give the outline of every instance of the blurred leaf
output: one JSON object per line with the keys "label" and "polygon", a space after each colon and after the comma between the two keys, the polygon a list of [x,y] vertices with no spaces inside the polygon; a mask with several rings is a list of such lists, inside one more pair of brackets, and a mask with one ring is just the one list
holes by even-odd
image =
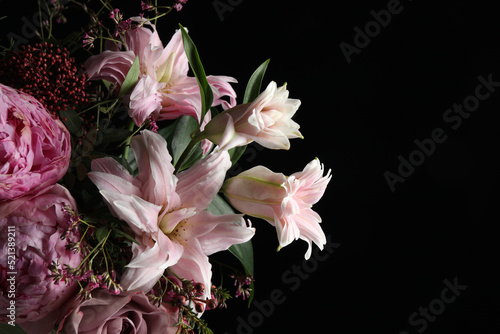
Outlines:
{"label": "blurred leaf", "polygon": [[137,83],[139,78],[140,70],[139,58],[137,55],[131,67],[128,72],[120,89],[120,91],[118,95],[120,97],[124,95],[129,94],[133,89]]}
{"label": "blurred leaf", "polygon": [[62,119],[64,124],[67,128],[69,132],[73,135],[77,137],[81,137],[83,135],[82,124],[82,120],[80,116],[72,109],[70,108],[65,109],[67,110],[62,110],[60,111],[61,119]]}
{"label": "blurred leaf", "polygon": [[173,162],[174,167],[185,150],[188,146],[192,139],[191,135],[196,129],[198,125],[197,121],[194,117],[185,115],[177,119],[175,127],[173,131],[172,136],[170,142],[170,152],[172,156]]}
{"label": "blurred leaf", "polygon": [[160,127],[160,129],[156,132],[159,134],[164,138],[166,139],[168,145],[169,144],[170,144],[171,139],[175,130],[179,118],[178,118],[174,121],[169,123],[168,125]]}
{"label": "blurred leaf", "polygon": [[132,131],[122,128],[115,128],[110,131],[103,131],[101,132],[103,137],[102,142],[106,143],[107,144],[121,142],[125,140],[132,135]]}
{"label": "blurred leaf", "polygon": [[111,82],[106,80],[102,79],[102,82],[108,91],[110,90],[110,86],[113,84]]}
{"label": "blurred leaf", "polygon": [[258,67],[249,80],[244,95],[243,104],[252,102],[259,95],[261,91],[261,87],[263,79],[269,63],[271,59],[268,59]]}
{"label": "blurred leaf", "polygon": [[213,99],[213,93],[209,84],[197,50],[196,47],[186,31],[183,26],[179,24],[181,31],[183,39],[184,48],[188,61],[193,72],[198,82],[200,90],[202,106],[202,111],[200,124],[202,122],[206,113],[212,105]]}
{"label": "blurred leaf", "polygon": [[25,331],[20,327],[18,325],[14,326],[7,324],[0,323],[0,333],[5,334],[25,334]]}
{"label": "blurred leaf", "polygon": [[122,231],[118,229],[115,229],[114,232],[119,236],[121,236],[134,243],[138,245],[141,245],[137,240],[125,232]]}
{"label": "blurred leaf", "polygon": [[95,234],[98,242],[101,242],[107,235],[109,231],[108,227],[104,226],[100,226],[96,231]]}
{"label": "blurred leaf", "polygon": [[245,146],[241,146],[232,148],[233,149],[228,150],[232,164],[233,165],[238,161],[245,151],[247,146],[246,144]]}
{"label": "blurred leaf", "polygon": [[190,167],[196,163],[196,162],[202,158],[203,154],[201,147],[201,142],[198,142],[190,151],[184,160],[181,164],[181,165],[177,166],[177,170],[180,171]]}

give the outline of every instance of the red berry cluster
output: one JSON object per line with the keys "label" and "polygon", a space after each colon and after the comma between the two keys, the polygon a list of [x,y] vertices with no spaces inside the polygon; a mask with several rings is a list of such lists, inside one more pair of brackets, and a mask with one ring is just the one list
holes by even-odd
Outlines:
{"label": "red berry cluster", "polygon": [[66,48],[44,42],[31,45],[21,46],[19,51],[10,53],[5,60],[0,62],[0,82],[27,93],[35,97],[55,116],[59,111],[68,109],[68,107],[75,108],[76,105],[88,103],[86,90],[89,86],[87,75],[78,73],[74,58],[70,57],[69,52]]}

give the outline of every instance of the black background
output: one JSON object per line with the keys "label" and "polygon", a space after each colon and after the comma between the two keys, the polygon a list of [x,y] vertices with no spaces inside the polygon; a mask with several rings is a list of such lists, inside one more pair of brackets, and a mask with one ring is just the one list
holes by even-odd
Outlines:
{"label": "black background", "polygon": [[[325,234],[339,247],[295,285],[282,278],[296,266],[302,266],[306,245],[300,240],[276,253],[277,241],[274,229],[264,222],[255,220],[255,301],[268,306],[273,289],[282,291],[281,303],[261,311],[255,303],[248,309],[243,301],[230,300],[227,310],[207,311],[204,316],[215,333],[310,333],[326,331],[336,333],[418,333],[489,334],[500,333],[500,293],[498,267],[499,246],[497,241],[499,162],[500,86],[454,130],[443,118],[444,112],[474,95],[480,76],[500,82],[499,14],[492,5],[469,1],[400,1],[401,11],[393,16],[348,63],[339,45],[344,42],[354,46],[355,26],[363,30],[366,24],[374,19],[370,12],[386,9],[389,1],[359,1],[311,2],[232,0],[189,1],[181,12],[170,14],[158,24],[160,36],[166,45],[179,23],[187,27],[199,53],[207,74],[233,76],[240,82],[235,87],[241,100],[248,77],[265,59],[271,59],[264,83],[274,80],[280,85],[287,83],[291,98],[298,98],[303,102],[295,117],[305,138],[292,140],[290,151],[251,150],[242,159],[242,168],[263,165],[286,174],[299,171],[316,156],[334,175],[324,197],[314,208],[322,217]],[[437,144],[431,155],[391,191],[384,174],[387,170],[397,175],[400,155],[406,159],[418,148],[413,141],[429,139],[435,128],[441,128],[447,137],[444,143]],[[447,280],[468,287],[425,326],[409,323],[409,317],[423,307],[437,306]],[[213,3],[229,5],[219,14]]]}

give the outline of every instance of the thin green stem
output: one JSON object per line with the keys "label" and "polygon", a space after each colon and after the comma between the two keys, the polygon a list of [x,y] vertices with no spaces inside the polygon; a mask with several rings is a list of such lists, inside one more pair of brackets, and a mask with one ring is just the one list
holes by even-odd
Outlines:
{"label": "thin green stem", "polygon": [[[140,128],[139,129],[127,138],[123,144],[125,145],[123,152],[123,157],[126,159],[128,159],[128,157],[130,149],[130,143],[132,138],[135,134]],[[135,124],[133,120],[131,118],[127,126],[127,129],[131,131],[134,129]]]}

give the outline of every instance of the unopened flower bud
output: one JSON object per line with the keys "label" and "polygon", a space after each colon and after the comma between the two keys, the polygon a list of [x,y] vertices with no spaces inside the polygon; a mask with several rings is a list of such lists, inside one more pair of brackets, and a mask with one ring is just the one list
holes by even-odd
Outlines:
{"label": "unopened flower bud", "polygon": [[197,294],[203,294],[205,290],[205,287],[203,283],[196,283],[194,286],[194,288]]}
{"label": "unopened flower bud", "polygon": [[211,299],[207,300],[207,304],[206,302],[208,308],[211,309],[215,309],[218,305],[218,301],[215,299]]}
{"label": "unopened flower bud", "polygon": [[195,307],[196,312],[200,313],[204,311],[204,307],[205,308],[203,303],[197,303],[196,302]]}
{"label": "unopened flower bud", "polygon": [[186,302],[186,297],[181,295],[179,296],[177,296],[175,300],[176,304],[180,306],[185,304]]}

